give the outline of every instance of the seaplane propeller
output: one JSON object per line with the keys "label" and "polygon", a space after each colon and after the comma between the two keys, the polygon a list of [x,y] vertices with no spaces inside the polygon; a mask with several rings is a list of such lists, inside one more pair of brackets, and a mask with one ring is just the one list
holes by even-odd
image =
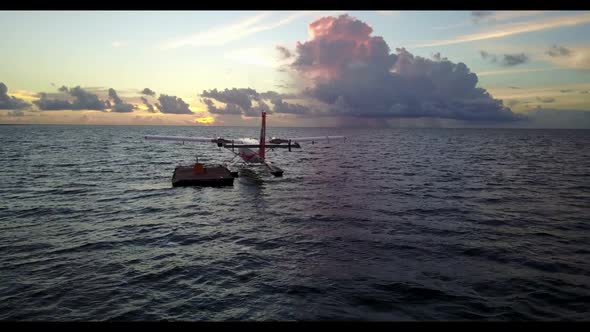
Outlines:
{"label": "seaplane propeller", "polygon": [[234,153],[236,157],[240,157],[246,165],[257,164],[266,166],[274,176],[282,176],[283,170],[266,160],[266,149],[285,148],[289,151],[293,148],[301,148],[299,142],[311,142],[314,144],[319,141],[333,141],[347,138],[343,136],[328,136],[310,137],[288,138],[279,138],[273,137],[267,141],[266,136],[266,112],[262,112],[262,123],[259,140],[248,138],[235,139],[230,140],[219,137],[215,138],[195,137],[170,136],[150,135],[143,136],[147,140],[158,140],[182,142],[206,142],[215,143],[218,147],[222,147],[227,149]]}

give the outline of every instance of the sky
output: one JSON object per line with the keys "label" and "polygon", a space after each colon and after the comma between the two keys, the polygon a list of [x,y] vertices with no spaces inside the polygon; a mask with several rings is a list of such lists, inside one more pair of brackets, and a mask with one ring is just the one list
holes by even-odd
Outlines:
{"label": "sky", "polygon": [[213,126],[217,125],[246,126],[258,125],[261,111],[267,111],[274,126],[382,126],[386,127],[405,126],[590,128],[590,39],[590,11],[218,11],[1,11],[0,16],[0,50],[0,123],[162,125]]}

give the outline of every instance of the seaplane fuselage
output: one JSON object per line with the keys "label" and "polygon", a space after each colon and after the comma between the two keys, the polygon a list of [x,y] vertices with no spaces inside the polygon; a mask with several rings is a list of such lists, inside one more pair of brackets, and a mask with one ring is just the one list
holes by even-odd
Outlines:
{"label": "seaplane fuselage", "polygon": [[[259,154],[259,149],[246,148],[240,147],[238,150],[238,155],[247,163],[259,163],[263,162]],[[255,145],[260,144],[258,140],[250,138],[244,138],[234,141],[235,144],[246,144]]]}

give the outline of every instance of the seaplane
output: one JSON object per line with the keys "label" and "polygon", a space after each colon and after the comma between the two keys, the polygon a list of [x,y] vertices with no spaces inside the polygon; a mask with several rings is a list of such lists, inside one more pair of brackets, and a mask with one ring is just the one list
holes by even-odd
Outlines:
{"label": "seaplane", "polygon": [[[267,149],[287,149],[288,151],[301,148],[300,142],[311,142],[312,145],[322,141],[346,140],[346,136],[329,136],[307,137],[280,138],[272,137],[267,140],[266,135],[266,111],[261,112],[261,127],[259,140],[252,138],[228,139],[219,137],[215,138],[172,136],[150,135],[143,136],[147,140],[156,140],[182,142],[193,142],[214,143],[220,148],[224,148],[232,152],[234,156],[230,161],[225,163],[226,168],[232,167],[236,165],[235,159],[240,157],[242,166],[264,166],[269,170],[272,175],[279,177],[283,175],[283,170],[271,162],[267,160],[266,153]],[[197,159],[196,167],[201,167]]]}

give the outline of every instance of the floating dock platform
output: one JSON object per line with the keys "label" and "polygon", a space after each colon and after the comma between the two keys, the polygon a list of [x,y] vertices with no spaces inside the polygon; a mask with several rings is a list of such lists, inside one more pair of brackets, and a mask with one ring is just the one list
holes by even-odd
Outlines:
{"label": "floating dock platform", "polygon": [[177,166],[174,171],[172,182],[173,187],[196,186],[224,186],[233,185],[235,174],[225,167],[220,165],[216,166],[206,167],[201,164],[196,164],[192,166]]}

